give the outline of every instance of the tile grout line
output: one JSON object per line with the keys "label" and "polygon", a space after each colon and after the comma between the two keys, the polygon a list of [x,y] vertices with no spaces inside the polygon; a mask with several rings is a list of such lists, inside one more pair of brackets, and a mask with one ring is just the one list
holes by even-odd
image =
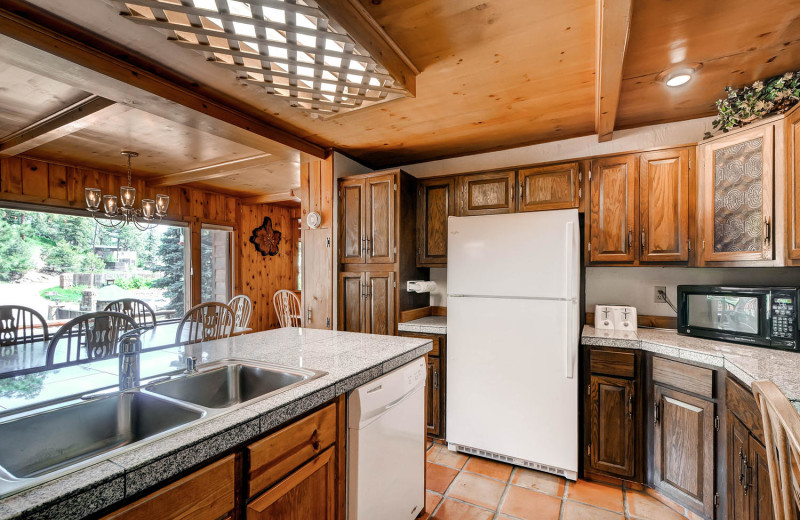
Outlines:
{"label": "tile grout line", "polygon": [[630,514],[629,509],[628,496],[627,487],[624,481],[622,485],[623,503],[623,515],[626,520],[630,520]]}
{"label": "tile grout line", "polygon": [[508,477],[505,487],[498,503],[496,507],[496,514],[494,515],[494,519],[498,518],[503,505],[508,494],[510,490],[512,479],[513,481],[514,475],[518,472],[518,467],[512,465],[512,470]]}
{"label": "tile grout line", "polygon": [[[453,484],[466,466],[469,461],[472,457],[468,457],[461,469],[459,469],[455,476],[447,487],[442,495],[442,499],[430,516],[431,518],[435,515],[445,502],[448,498],[448,494]],[[455,469],[454,467],[450,469]],[[453,500],[458,500],[454,498]]]}
{"label": "tile grout line", "polygon": [[569,479],[564,479],[564,490],[562,494],[560,507],[559,512],[559,517],[558,515],[559,520],[562,520],[565,512],[566,503],[566,499],[570,482]]}

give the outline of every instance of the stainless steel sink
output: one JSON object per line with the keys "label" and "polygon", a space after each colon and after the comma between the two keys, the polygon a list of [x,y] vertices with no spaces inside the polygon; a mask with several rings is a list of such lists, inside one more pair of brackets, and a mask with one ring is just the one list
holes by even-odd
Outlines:
{"label": "stainless steel sink", "polygon": [[209,408],[226,408],[255,399],[281,392],[324,374],[323,372],[307,369],[292,369],[264,364],[227,361],[208,366],[200,372],[179,378],[146,386],[146,391]]}
{"label": "stainless steel sink", "polygon": [[71,405],[49,410],[0,423],[0,438],[5,449],[0,449],[0,466],[14,478],[34,478],[80,462],[138,441],[150,438],[202,418],[205,414],[204,410],[140,392],[124,392],[96,398]]}

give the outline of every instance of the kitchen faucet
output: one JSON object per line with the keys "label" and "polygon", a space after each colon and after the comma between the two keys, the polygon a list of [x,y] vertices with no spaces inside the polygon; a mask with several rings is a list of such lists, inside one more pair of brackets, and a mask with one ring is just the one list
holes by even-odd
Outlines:
{"label": "kitchen faucet", "polygon": [[134,329],[121,336],[118,344],[119,360],[119,390],[123,391],[138,387],[140,383],[140,355],[142,347],[140,337],[142,329]]}

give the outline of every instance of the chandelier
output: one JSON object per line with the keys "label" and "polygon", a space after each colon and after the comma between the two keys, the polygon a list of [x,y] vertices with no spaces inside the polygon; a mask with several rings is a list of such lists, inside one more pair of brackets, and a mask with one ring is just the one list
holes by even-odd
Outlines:
{"label": "chandelier", "polygon": [[[127,157],[127,185],[121,187],[119,199],[116,195],[103,195],[101,190],[97,188],[85,188],[85,197],[87,208],[97,223],[105,227],[121,229],[131,222],[138,230],[145,231],[159,224],[166,215],[169,204],[169,196],[162,194],[156,195],[156,199],[141,199],[141,209],[134,208],[136,189],[132,187],[131,174],[131,159],[139,156],[137,152],[123,150],[120,154]],[[102,202],[102,214],[100,208]]]}

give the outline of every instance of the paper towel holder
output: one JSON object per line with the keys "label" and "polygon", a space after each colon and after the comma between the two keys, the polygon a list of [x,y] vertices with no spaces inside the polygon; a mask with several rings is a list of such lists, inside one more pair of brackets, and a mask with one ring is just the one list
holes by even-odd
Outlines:
{"label": "paper towel holder", "polygon": [[[407,281],[406,290],[408,292],[414,292],[419,293],[428,292],[432,292],[436,285],[435,282],[430,282],[422,280]],[[424,287],[424,285],[429,285],[433,283],[433,287]]]}

